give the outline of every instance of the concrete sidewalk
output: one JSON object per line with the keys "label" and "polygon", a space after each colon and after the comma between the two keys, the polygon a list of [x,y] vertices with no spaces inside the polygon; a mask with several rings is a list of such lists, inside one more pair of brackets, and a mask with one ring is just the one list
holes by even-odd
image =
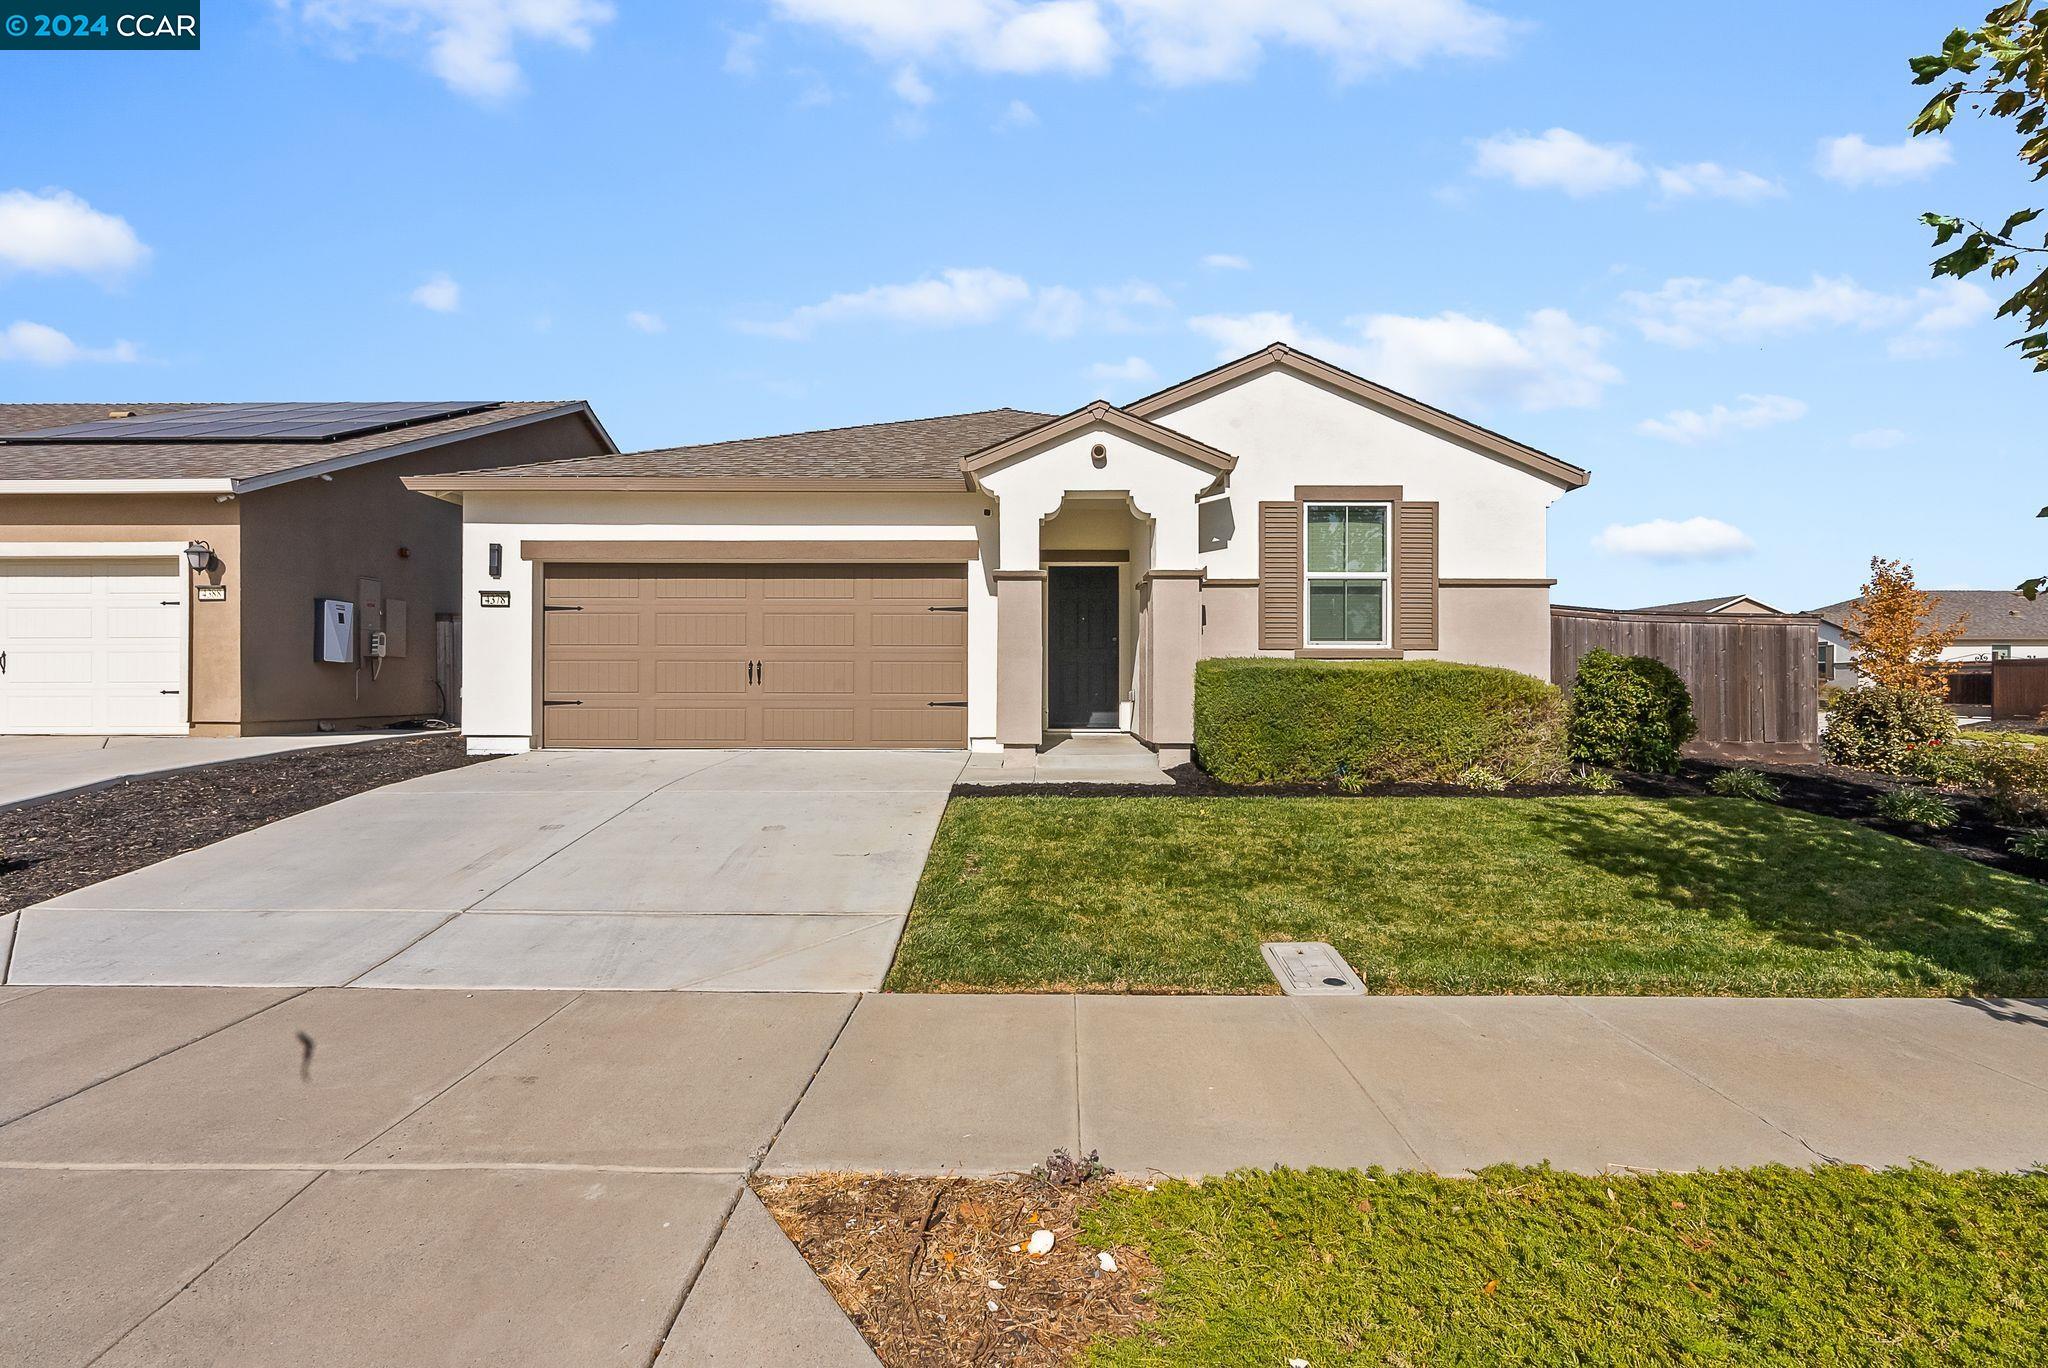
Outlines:
{"label": "concrete sidewalk", "polygon": [[743,1185],[750,1174],[829,1168],[990,1174],[1027,1168],[1055,1148],[1096,1149],[1123,1174],[1205,1174],[1274,1163],[1424,1167],[1452,1173],[1510,1159],[1591,1171],[1837,1161],[2021,1169],[2048,1158],[2048,1009],[2037,1003],[1935,1000],[1142,998],[0,987],[0,1285],[0,1363],[282,1367],[337,1363],[865,1365],[875,1361]]}
{"label": "concrete sidewalk", "polygon": [[0,811],[68,793],[102,787],[125,780],[233,760],[257,759],[301,750],[417,736],[417,732],[382,730],[375,731],[251,737],[43,736],[12,735],[0,737]]}

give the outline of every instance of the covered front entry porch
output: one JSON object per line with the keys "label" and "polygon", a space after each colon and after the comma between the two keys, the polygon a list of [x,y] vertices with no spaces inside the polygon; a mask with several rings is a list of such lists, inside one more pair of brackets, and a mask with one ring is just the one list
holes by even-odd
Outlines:
{"label": "covered front entry porch", "polygon": [[1198,504],[1221,489],[1233,462],[1228,455],[1099,403],[983,453],[966,464],[969,475],[996,502],[998,555],[990,573],[997,601],[997,734],[1006,767],[1037,769],[1051,741],[1122,732],[1148,747],[1161,770],[1188,762],[1193,746],[1193,676],[1202,636]]}

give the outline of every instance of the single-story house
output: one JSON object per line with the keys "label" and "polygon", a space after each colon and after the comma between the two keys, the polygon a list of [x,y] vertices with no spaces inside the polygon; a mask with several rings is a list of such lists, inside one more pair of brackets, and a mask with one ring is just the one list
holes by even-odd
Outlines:
{"label": "single-story house", "polygon": [[460,516],[444,503],[406,491],[402,476],[617,449],[584,402],[526,403],[132,404],[0,403],[0,733],[262,734],[444,714],[436,665],[436,618],[460,610]]}
{"label": "single-story house", "polygon": [[1194,663],[1213,656],[1456,660],[1509,667],[1548,679],[1550,640],[1545,537],[1549,504],[1589,479],[1584,470],[1280,344],[1119,407],[1099,401],[1061,416],[1012,409],[410,478],[409,487],[461,503],[465,537],[464,724],[473,751],[585,746],[969,747],[1029,762],[1050,731],[1127,730],[1173,766],[1190,755]]}
{"label": "single-story house", "polygon": [[[2004,659],[2048,658],[2048,594],[2031,601],[2015,590],[1930,590],[1930,622],[1943,625],[1967,614],[1963,636],[1941,652],[1941,659],[1960,662],[1980,662]],[[1867,679],[1855,665],[1856,651],[1844,628],[1849,614],[1859,600],[1850,599],[1815,609],[1810,614],[1820,619],[1821,681],[1845,687],[1861,686]]]}
{"label": "single-story house", "polygon": [[1782,611],[1752,596],[1739,594],[1732,596],[1723,596],[1661,604],[1625,611],[1662,615],[1783,615]]}

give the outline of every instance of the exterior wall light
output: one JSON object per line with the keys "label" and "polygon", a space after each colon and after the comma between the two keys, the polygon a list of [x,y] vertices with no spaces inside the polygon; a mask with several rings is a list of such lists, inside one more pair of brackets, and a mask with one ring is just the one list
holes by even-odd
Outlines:
{"label": "exterior wall light", "polygon": [[195,540],[188,542],[183,553],[191,570],[196,573],[203,573],[214,564],[214,553],[209,543],[203,540]]}

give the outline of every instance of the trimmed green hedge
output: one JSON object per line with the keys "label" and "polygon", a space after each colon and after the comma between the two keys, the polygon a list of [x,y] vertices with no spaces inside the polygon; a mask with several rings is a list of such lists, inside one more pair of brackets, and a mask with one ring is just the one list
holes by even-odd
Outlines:
{"label": "trimmed green hedge", "polygon": [[1553,686],[1513,670],[1442,662],[1338,662],[1284,659],[1211,659],[1196,666],[1195,743],[1199,764],[1222,782],[1248,785],[1334,782],[1352,788],[1395,782],[1435,782],[1479,786],[1554,781],[1566,772],[1562,701]]}
{"label": "trimmed green hedge", "polygon": [[1647,773],[1676,771],[1682,746],[1697,734],[1688,686],[1666,663],[1650,657],[1621,656],[1596,648],[1586,653],[1579,663],[1569,706],[1568,734],[1571,760]]}

